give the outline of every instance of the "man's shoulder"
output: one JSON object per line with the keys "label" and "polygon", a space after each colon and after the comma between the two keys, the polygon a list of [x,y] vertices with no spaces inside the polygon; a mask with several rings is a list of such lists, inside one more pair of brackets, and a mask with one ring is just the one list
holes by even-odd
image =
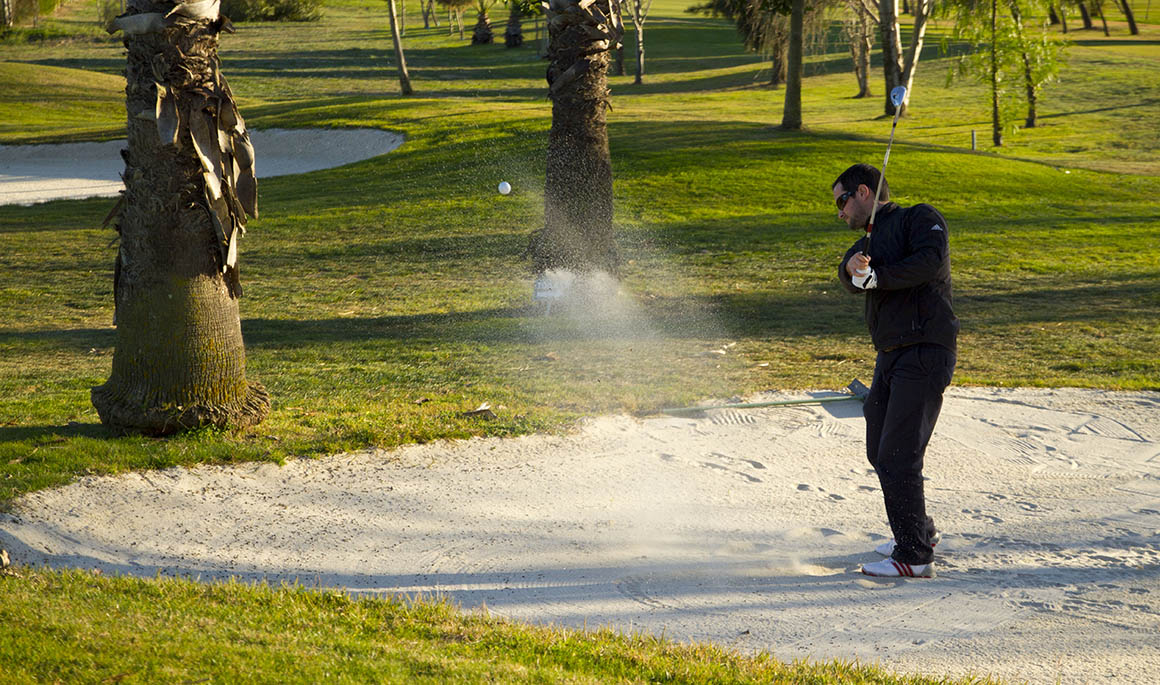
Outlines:
{"label": "man's shoulder", "polygon": [[941,212],[932,205],[925,203],[919,203],[905,208],[905,213],[908,220],[925,216],[934,216],[945,220]]}

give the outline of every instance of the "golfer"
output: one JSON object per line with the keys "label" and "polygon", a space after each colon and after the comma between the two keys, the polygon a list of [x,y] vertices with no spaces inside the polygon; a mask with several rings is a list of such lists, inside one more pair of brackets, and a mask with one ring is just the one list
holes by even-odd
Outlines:
{"label": "golfer", "polygon": [[893,540],[877,547],[878,552],[890,558],[863,565],[862,572],[872,576],[899,577],[934,577],[933,548],[940,536],[925,509],[923,474],[924,454],[941,409],[943,392],[950,383],[956,362],[956,343],[960,323],[953,312],[947,222],[933,206],[921,204],[906,208],[889,201],[889,190],[884,178],[879,199],[875,197],[881,173],[871,165],[857,164],[844,171],[831,186],[839,217],[854,231],[865,231],[876,201],[878,208],[871,237],[862,237],[846,252],[839,269],[840,282],[849,292],[864,294],[866,320],[877,355],[872,384],[864,405],[867,455],[880,481]]}

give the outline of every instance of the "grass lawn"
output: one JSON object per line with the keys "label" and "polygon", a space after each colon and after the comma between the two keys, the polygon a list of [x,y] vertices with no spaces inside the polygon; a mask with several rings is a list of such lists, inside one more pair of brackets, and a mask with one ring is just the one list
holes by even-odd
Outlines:
{"label": "grass lawn", "polygon": [[[646,28],[646,83],[614,76],[610,130],[624,295],[582,314],[545,317],[533,306],[525,247],[542,220],[542,187],[550,110],[531,21],[524,48],[503,48],[504,7],[492,12],[499,45],[472,47],[442,26],[426,30],[412,5],[405,42],[416,95],[400,98],[383,2],[334,0],[317,24],[243,24],[222,39],[223,69],[252,128],[373,127],[402,132],[407,142],[394,153],[343,168],[261,181],[260,212],[241,244],[243,325],[251,377],[269,388],[274,408],[266,423],[240,434],[204,431],[165,440],[110,435],[99,423],[87,391],[108,377],[112,351],[112,230],[98,228],[112,201],[96,199],[0,209],[0,508],[21,494],[88,474],[212,462],[267,460],[447,438],[565,429],[581,416],[609,412],[646,414],[659,408],[775,388],[841,388],[854,376],[868,380],[874,361],[856,299],[836,286],[836,262],[854,238],[836,219],[828,185],[856,160],[880,165],[889,129],[879,97],[858,101],[847,48],[836,39],[807,60],[802,132],[780,132],[782,91],[768,89],[766,63],[742,50],[731,25],[683,12],[689,0],[657,0]],[[1040,127],[1008,135],[1005,148],[970,150],[970,131],[989,142],[988,95],[978,83],[945,79],[954,59],[940,55],[936,24],[917,73],[910,116],[900,123],[890,166],[893,195],[903,203],[930,202],[950,221],[957,310],[963,322],[957,384],[1160,389],[1159,258],[1152,247],[1160,219],[1160,102],[1151,86],[1160,76],[1159,27],[1146,23],[1136,38],[1110,16],[1114,32],[1073,31],[1068,67],[1042,97]],[[53,40],[29,41],[15,33],[0,41],[0,144],[112,139],[123,135],[123,47],[94,26],[95,5],[75,0],[48,23]],[[331,595],[145,582],[39,572],[0,582],[0,594],[35,596],[45,609],[10,609],[37,628],[23,637],[0,627],[0,664],[48,634],[75,635],[86,623],[59,624],[82,597],[127,596],[128,625],[152,626],[160,611],[192,635],[203,622],[250,636],[230,669],[275,668],[280,661],[267,628],[241,628],[242,608],[201,613],[202,601],[286,603],[291,614],[313,611]],[[55,651],[27,679],[98,679],[114,675],[89,662],[74,672]],[[388,638],[436,644],[471,674],[480,653],[432,628],[431,636]],[[143,680],[173,666],[139,629]],[[557,680],[560,673],[531,671],[526,653],[504,666],[515,680]],[[336,599],[333,611],[390,615],[401,607]],[[576,679],[653,679],[642,671],[576,671]],[[347,645],[320,640],[301,650],[343,654]],[[172,610],[137,601],[150,593],[171,593]],[[498,417],[488,422],[461,414],[489,402]],[[540,646],[558,638],[513,629]],[[461,633],[491,624],[456,618]],[[93,617],[116,646],[125,636]],[[494,192],[502,179],[516,188],[509,197]],[[358,649],[389,649],[369,638]],[[571,668],[554,655],[545,668]]]}

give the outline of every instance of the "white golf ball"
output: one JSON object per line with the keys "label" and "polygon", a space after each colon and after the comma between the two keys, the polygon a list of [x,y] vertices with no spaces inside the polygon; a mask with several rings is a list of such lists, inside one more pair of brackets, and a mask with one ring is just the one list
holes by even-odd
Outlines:
{"label": "white golf ball", "polygon": [[509,182],[504,181],[499,183],[498,188],[498,192],[503,195],[507,195],[512,191],[512,187]]}

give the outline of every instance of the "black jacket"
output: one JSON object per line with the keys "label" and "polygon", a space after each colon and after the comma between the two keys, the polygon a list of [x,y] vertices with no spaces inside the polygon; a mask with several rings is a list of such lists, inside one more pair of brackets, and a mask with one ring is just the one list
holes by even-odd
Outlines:
{"label": "black jacket", "polygon": [[942,215],[930,205],[921,204],[905,209],[894,203],[887,203],[878,211],[870,244],[871,267],[877,275],[877,287],[866,291],[854,286],[846,269],[846,263],[856,252],[865,250],[866,238],[861,238],[847,252],[839,268],[839,278],[844,287],[852,293],[865,293],[865,316],[875,348],[881,352],[919,343],[934,343],[955,351],[959,322],[953,311],[947,224]]}

